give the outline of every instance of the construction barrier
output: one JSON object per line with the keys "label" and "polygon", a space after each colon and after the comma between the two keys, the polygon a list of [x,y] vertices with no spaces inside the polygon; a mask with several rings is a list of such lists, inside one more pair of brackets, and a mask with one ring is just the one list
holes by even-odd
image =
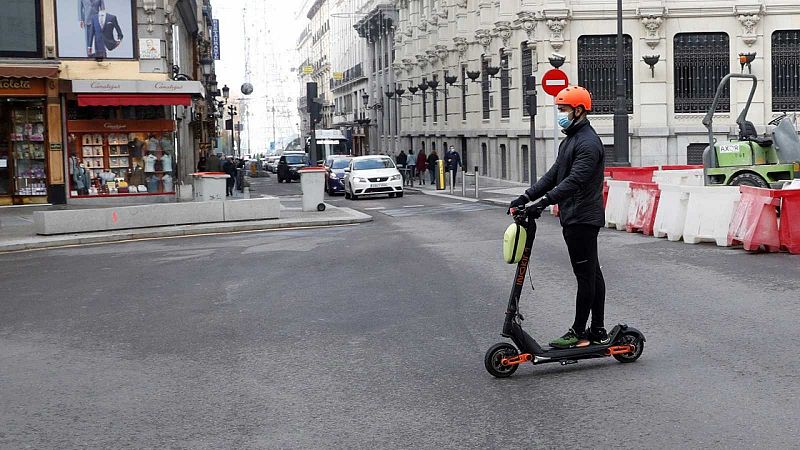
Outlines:
{"label": "construction barrier", "polygon": [[660,191],[656,183],[641,183],[631,182],[629,186],[630,188],[630,204],[628,210],[626,229],[627,232],[641,232],[645,235],[653,235],[653,229],[657,210],[659,205]]}
{"label": "construction barrier", "polygon": [[605,217],[606,227],[615,228],[618,230],[624,230],[626,226],[630,201],[630,181],[611,180],[607,180],[608,188],[608,198],[605,210]]}
{"label": "construction barrier", "polygon": [[607,169],[611,174],[611,178],[615,180],[637,182],[652,182],[652,176],[654,171],[659,170],[658,166],[648,166],[644,167],[612,167]]}
{"label": "construction barrier", "polygon": [[745,186],[740,186],[741,199],[730,224],[728,235],[728,245],[742,244],[744,250],[755,251],[763,249],[769,252],[776,252],[780,250],[780,242],[777,211],[781,201],[780,195],[782,191]]}
{"label": "construction barrier", "polygon": [[679,241],[682,237],[686,219],[686,214],[689,196],[686,186],[665,184],[659,184],[660,192],[659,205],[656,214],[653,227],[653,235],[660,238],[665,236],[671,241]]}
{"label": "construction barrier", "polygon": [[728,246],[728,232],[734,212],[741,196],[739,187],[731,186],[682,186],[689,194],[683,233],[684,242],[694,244],[705,241],[715,242],[719,246]]}
{"label": "construction barrier", "polygon": [[800,183],[797,183],[795,188],[788,189],[785,187],[781,192],[782,203],[781,204],[781,215],[779,227],[780,246],[792,254],[800,254]]}
{"label": "construction barrier", "polygon": [[667,170],[655,171],[653,174],[653,182],[658,183],[678,185],[684,185],[703,186],[704,182],[703,169],[689,169],[687,170],[677,169],[675,170]]}

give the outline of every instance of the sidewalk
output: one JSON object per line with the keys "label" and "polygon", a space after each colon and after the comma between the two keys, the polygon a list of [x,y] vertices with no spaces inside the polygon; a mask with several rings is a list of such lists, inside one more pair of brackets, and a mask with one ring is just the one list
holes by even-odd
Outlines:
{"label": "sidewalk", "polygon": [[459,172],[456,185],[451,194],[449,183],[444,190],[436,190],[434,185],[429,184],[430,179],[426,177],[425,184],[420,185],[416,180],[413,187],[405,185],[405,189],[412,191],[421,192],[425,194],[460,200],[477,201],[504,206],[508,205],[511,201],[521,195],[529,185],[525,183],[503,180],[482,176],[478,176],[478,198],[475,197],[475,188],[474,177],[466,177],[465,195],[462,196],[462,192],[463,172]]}
{"label": "sidewalk", "polygon": [[[0,208],[0,253],[5,252],[58,247],[74,245],[113,242],[135,239],[146,239],[183,236],[279,229],[286,228],[331,226],[362,223],[371,221],[373,217],[351,209],[329,205],[324,212],[302,212],[299,199],[282,199],[279,219],[232,222],[223,222],[143,228],[98,232],[43,236],[34,233],[33,213],[37,211],[96,208],[112,208],[116,206],[92,206],[46,205],[33,206],[5,207]],[[253,192],[250,197],[261,197],[263,193]],[[233,198],[243,198],[241,192]]]}

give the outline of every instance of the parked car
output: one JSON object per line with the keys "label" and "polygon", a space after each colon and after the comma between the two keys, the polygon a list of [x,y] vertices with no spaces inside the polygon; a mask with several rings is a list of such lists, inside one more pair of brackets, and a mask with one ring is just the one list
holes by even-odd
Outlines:
{"label": "parked car", "polygon": [[343,182],[345,186],[345,198],[354,200],[363,195],[388,194],[389,197],[403,197],[403,184],[401,175],[392,159],[387,156],[379,155],[373,156],[363,156],[352,158],[349,165],[345,170]]}
{"label": "parked car", "polygon": [[278,182],[289,182],[300,179],[300,175],[297,171],[300,169],[309,165],[307,155],[302,152],[293,153],[285,152],[279,159],[277,171]]}
{"label": "parked car", "polygon": [[342,181],[345,174],[345,169],[349,166],[352,156],[336,155],[327,159],[324,164],[326,171],[325,191],[330,195],[334,195],[340,193],[344,193],[344,185]]}
{"label": "parked car", "polygon": [[264,164],[264,170],[269,171],[267,172],[277,173],[277,164],[280,157],[278,156],[270,156],[265,159]]}

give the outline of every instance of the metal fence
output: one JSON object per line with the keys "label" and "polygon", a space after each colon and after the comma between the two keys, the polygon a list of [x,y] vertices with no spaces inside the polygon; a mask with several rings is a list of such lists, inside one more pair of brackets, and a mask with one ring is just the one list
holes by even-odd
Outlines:
{"label": "metal fence", "polygon": [[[578,84],[590,90],[592,94],[593,112],[597,114],[613,114],[615,109],[617,76],[616,69],[616,35],[585,35],[578,38]],[[632,38],[624,34],[624,73],[626,106],[629,114],[633,113]]]}
{"label": "metal fence", "polygon": [[772,110],[783,112],[800,110],[800,30],[787,30],[785,31],[775,31],[772,36]]}
{"label": "metal fence", "polygon": [[[679,33],[674,36],[674,73],[675,83],[674,92],[676,113],[702,113],[706,112],[714,97],[719,83],[730,71],[730,61],[729,38],[726,33]],[[718,111],[723,112],[730,112],[730,95],[728,85],[723,91]]]}

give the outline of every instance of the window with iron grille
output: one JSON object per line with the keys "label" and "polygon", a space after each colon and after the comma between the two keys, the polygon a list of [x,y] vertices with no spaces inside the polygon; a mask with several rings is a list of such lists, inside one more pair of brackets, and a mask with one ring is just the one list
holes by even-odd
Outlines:
{"label": "window with iron grille", "polygon": [[482,105],[483,119],[490,119],[490,82],[488,72],[489,61],[482,55],[481,75],[482,79],[481,83],[482,91]]}
{"label": "window with iron grille", "polygon": [[[433,121],[435,124],[438,120],[438,87],[432,89],[433,117]],[[433,73],[432,77],[434,81],[438,81],[438,75],[434,74]]]}
{"label": "window with iron grille", "polygon": [[[593,113],[598,114],[613,114],[615,109],[617,76],[616,71],[616,35],[585,35],[578,38],[578,84],[587,88],[592,94]],[[633,113],[632,40],[630,36],[624,35],[623,39],[625,91],[627,114]]]}
{"label": "window with iron grille", "polygon": [[[422,122],[425,123],[427,119],[427,100],[426,91],[422,91]],[[425,79],[423,79],[423,83],[427,83]]]}
{"label": "window with iron grille", "polygon": [[800,111],[800,51],[800,30],[786,30],[782,31],[775,31],[772,35],[772,111]]}
{"label": "window with iron grille", "polygon": [[[679,33],[673,38],[674,48],[674,81],[675,113],[705,113],[713,100],[719,83],[730,72],[730,61],[729,38],[726,33]],[[730,112],[730,100],[729,87],[725,85],[717,111],[724,112]]]}
{"label": "window with iron grille", "polygon": [[703,164],[703,153],[705,149],[708,145],[707,141],[706,143],[690,143],[687,147],[687,157],[686,164],[692,165]]}
{"label": "window with iron grille", "polygon": [[531,75],[533,67],[532,54],[532,50],[528,46],[528,42],[526,41],[521,44],[521,81],[520,81],[523,109],[522,107],[523,117],[529,117],[528,102],[525,86],[527,86],[527,77]]}
{"label": "window with iron grille", "polygon": [[467,85],[466,78],[467,80],[466,71],[466,65],[461,65],[461,92],[462,114],[462,120],[467,120],[467,97],[466,99],[467,91]]}
{"label": "window with iron grille", "polygon": [[509,62],[508,54],[501,49],[501,55],[500,59],[501,67],[501,118],[510,118],[510,99],[509,95],[510,89]]}

